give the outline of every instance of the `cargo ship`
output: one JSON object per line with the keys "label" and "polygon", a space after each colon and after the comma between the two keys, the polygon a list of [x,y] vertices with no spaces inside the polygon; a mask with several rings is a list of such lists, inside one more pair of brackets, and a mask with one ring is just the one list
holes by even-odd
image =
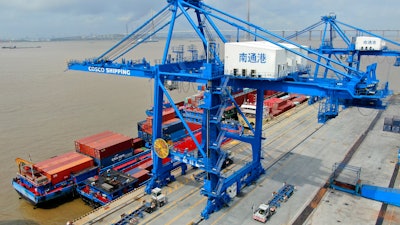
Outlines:
{"label": "cargo ship", "polygon": [[18,166],[17,176],[12,181],[12,185],[19,195],[37,207],[41,207],[61,198],[70,199],[76,196],[78,186],[89,178],[97,176],[111,166],[127,161],[134,162],[135,158],[135,153],[143,152],[144,141],[139,138],[132,138],[116,133],[109,131],[105,131],[100,133],[83,138],[75,141],[75,151],[66,153],[43,161],[38,163],[34,163],[20,158],[15,159]]}
{"label": "cargo ship", "polygon": [[[86,201],[99,205],[104,204],[145,183],[150,177],[151,171],[153,164],[150,150],[152,134],[152,117],[148,116],[144,122],[139,123],[139,133],[141,137],[133,138],[110,131],[106,131],[76,140],[75,143],[75,151],[64,154],[35,164],[23,159],[17,158],[18,172],[16,177],[11,181],[14,188],[22,197],[30,202],[35,206],[41,206],[52,201],[65,197],[71,200],[71,195],[78,194]],[[182,123],[176,116],[172,108],[166,107],[164,111],[163,137],[171,142],[187,136]],[[106,174],[110,174],[110,170],[114,175],[114,177],[130,177],[130,182],[117,182],[111,183],[106,179],[100,179]],[[195,129],[199,129],[201,125],[190,125]],[[170,159],[164,159],[163,164],[170,163]],[[91,185],[95,179],[97,185]],[[88,193],[98,193],[94,194],[88,195]],[[99,189],[98,186],[104,187]]]}
{"label": "cargo ship", "polygon": [[18,166],[18,172],[16,177],[12,181],[13,186],[20,196],[35,206],[43,206],[54,201],[65,197],[67,198],[74,195],[75,187],[78,183],[98,173],[98,168],[95,166],[92,158],[76,152],[70,152],[48,159],[38,163],[33,163],[17,157],[16,162]]}
{"label": "cargo ship", "polygon": [[[107,203],[129,191],[142,185],[150,178],[153,163],[150,150],[152,143],[152,110],[146,110],[147,118],[137,123],[138,131],[138,138],[133,138],[110,131],[106,131],[80,139],[75,141],[75,151],[34,164],[22,159],[17,159],[19,170],[16,178],[12,182],[13,186],[20,195],[36,206],[41,205],[55,199],[77,193],[87,202],[96,207]],[[196,154],[196,146],[176,114],[170,103],[166,103],[163,108],[162,127],[162,136],[170,145],[174,145],[174,150],[191,154]],[[185,120],[198,142],[201,142],[201,125],[202,109],[199,107],[204,98],[203,92],[189,97],[182,102],[176,104],[183,115]],[[240,133],[242,128],[235,118],[236,108],[231,106],[226,108],[224,118],[227,122],[221,128]],[[250,89],[234,93],[235,100],[240,104],[255,96],[255,91]],[[129,182],[115,182],[110,184],[109,180],[100,178],[111,173],[116,177],[129,177]],[[170,163],[172,167],[181,166],[167,158],[162,160],[164,165]],[[277,92],[269,92],[265,94],[273,95]],[[82,160],[82,166],[78,159]]]}
{"label": "cargo ship", "polygon": [[150,149],[145,147],[145,142],[140,138],[130,138],[120,134],[115,133],[108,131],[104,132],[80,139],[75,142],[76,150],[84,153],[94,158],[100,168],[99,174],[88,178],[78,184],[76,190],[84,202],[95,208],[108,203],[113,200],[142,185],[150,178],[150,173],[153,163]]}

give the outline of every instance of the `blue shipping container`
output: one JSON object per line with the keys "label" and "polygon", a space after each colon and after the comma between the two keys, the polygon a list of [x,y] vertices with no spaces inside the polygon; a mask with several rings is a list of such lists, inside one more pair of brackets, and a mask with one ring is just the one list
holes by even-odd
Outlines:
{"label": "blue shipping container", "polygon": [[101,168],[106,167],[121,161],[128,158],[129,157],[133,156],[133,152],[132,148],[127,149],[116,154],[106,158],[101,159],[95,158],[94,159],[95,163]]}
{"label": "blue shipping container", "polygon": [[125,173],[132,176],[133,175],[142,170],[143,170],[143,169],[136,167],[136,168],[126,171]]}

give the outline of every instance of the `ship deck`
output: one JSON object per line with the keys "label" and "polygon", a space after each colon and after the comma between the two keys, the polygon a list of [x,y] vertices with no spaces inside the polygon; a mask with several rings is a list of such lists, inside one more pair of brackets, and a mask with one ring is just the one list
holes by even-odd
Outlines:
{"label": "ship deck", "polygon": [[[396,95],[393,102],[380,114],[378,110],[359,108],[349,108],[341,112],[338,117],[329,121],[323,125],[317,123],[317,105],[297,107],[283,114],[265,125],[264,135],[267,139],[263,143],[263,165],[266,171],[256,183],[243,189],[241,195],[236,197],[231,201],[230,206],[212,214],[208,220],[203,220],[199,215],[206,205],[207,199],[199,194],[202,184],[194,180],[194,175],[202,171],[191,170],[184,176],[178,176],[176,181],[163,188],[163,193],[168,197],[168,203],[164,206],[151,214],[144,213],[144,217],[139,219],[139,224],[216,224],[220,225],[249,224],[260,224],[252,219],[252,208],[270,199],[272,193],[280,188],[284,182],[295,185],[296,190],[292,197],[280,207],[267,223],[275,224],[375,224],[380,220],[385,224],[400,224],[399,212],[400,208],[391,206],[385,207],[382,203],[326,188],[334,163],[345,162],[349,165],[361,167],[361,180],[366,184],[388,187],[393,174],[398,177],[393,187],[399,188],[399,177],[394,173],[397,162],[397,152],[399,148],[399,134],[382,131],[384,117],[396,115],[400,112],[400,96]],[[121,215],[128,215],[142,204],[143,199],[150,199],[144,192],[144,188],[140,188],[115,201],[75,220],[73,224],[112,224],[117,222],[121,219]],[[234,160],[234,164],[225,169],[225,173],[229,174],[250,158],[251,151],[246,144],[231,143],[224,147],[231,150]]]}

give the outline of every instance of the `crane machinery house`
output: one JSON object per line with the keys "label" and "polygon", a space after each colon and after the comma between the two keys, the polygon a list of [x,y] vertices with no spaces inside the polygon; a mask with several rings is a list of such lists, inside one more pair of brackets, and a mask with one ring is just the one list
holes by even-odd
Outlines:
{"label": "crane machinery house", "polygon": [[386,43],[385,41],[378,37],[361,36],[357,36],[359,37],[356,37],[355,45],[355,49],[361,51],[380,51],[386,49]]}
{"label": "crane machinery house", "polygon": [[[225,74],[229,75],[250,77],[267,78],[273,80],[277,80],[282,79],[291,73],[298,71],[300,67],[306,67],[307,61],[303,58],[286,49],[267,41],[254,41],[252,42],[231,42],[225,44]],[[293,44],[281,43],[281,45],[291,50],[307,55],[307,51],[301,49]]]}

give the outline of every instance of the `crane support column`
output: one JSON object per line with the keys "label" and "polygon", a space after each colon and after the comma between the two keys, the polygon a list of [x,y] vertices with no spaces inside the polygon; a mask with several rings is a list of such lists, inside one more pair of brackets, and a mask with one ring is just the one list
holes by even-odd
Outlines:
{"label": "crane support column", "polygon": [[[162,137],[162,126],[163,98],[164,94],[161,85],[165,84],[164,83],[164,79],[160,74],[157,67],[154,79],[154,113],[152,124],[152,143],[155,143],[157,139]],[[162,163],[162,159],[158,156],[156,151],[154,149],[155,145],[153,144],[152,147],[152,155],[153,163],[152,176],[146,188],[146,193],[150,194],[152,189],[156,187],[164,186],[169,182],[174,180],[174,176],[171,175],[171,164],[164,166]]]}

